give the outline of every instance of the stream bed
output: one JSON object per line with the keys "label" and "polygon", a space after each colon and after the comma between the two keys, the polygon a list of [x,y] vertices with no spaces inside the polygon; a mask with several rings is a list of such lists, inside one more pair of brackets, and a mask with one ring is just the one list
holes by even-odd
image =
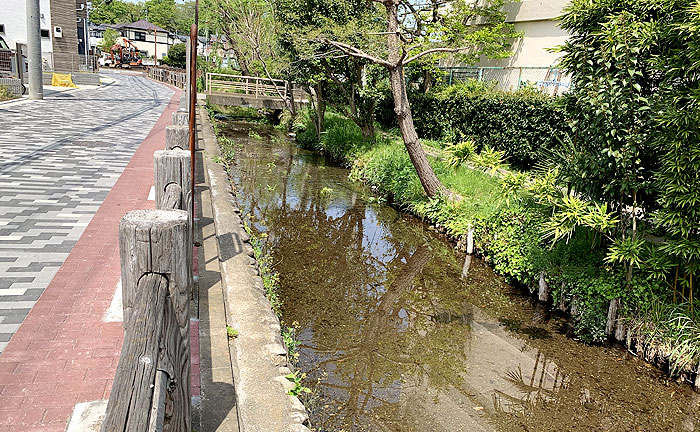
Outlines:
{"label": "stream bed", "polygon": [[619,347],[587,346],[568,337],[566,319],[550,315],[546,307],[534,304],[526,293],[507,284],[480,259],[469,259],[420,220],[400,213],[372,194],[366,186],[348,180],[348,172],[318,153],[299,149],[294,142],[267,126],[228,120],[224,125],[225,132],[236,144],[236,163],[231,172],[240,208],[253,229],[262,236],[279,275],[284,325],[298,327],[299,353],[297,368],[307,374],[304,383],[313,392],[302,397],[310,416],[310,428],[315,431],[417,431],[700,431],[700,395]]}

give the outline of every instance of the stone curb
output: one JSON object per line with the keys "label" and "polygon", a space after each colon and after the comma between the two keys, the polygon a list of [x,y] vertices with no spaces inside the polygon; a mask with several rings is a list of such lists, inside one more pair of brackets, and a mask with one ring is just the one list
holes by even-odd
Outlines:
{"label": "stone curb", "polygon": [[304,424],[308,418],[305,408],[298,398],[286,393],[295,385],[284,376],[290,373],[286,350],[282,340],[280,323],[264,293],[263,282],[258,272],[253,250],[243,226],[239,210],[233,203],[233,189],[224,167],[212,161],[212,157],[221,156],[206,110],[200,107],[197,111],[201,125],[200,135],[203,140],[205,153],[203,157],[204,165],[209,177],[216,234],[219,245],[221,276],[225,294],[227,321],[230,326],[239,332],[238,337],[229,342],[237,401],[240,431],[245,432],[309,432]]}

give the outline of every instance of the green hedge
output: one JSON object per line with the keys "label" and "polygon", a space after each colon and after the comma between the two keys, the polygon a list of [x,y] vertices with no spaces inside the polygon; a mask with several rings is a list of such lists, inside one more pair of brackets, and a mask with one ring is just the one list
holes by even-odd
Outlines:
{"label": "green hedge", "polygon": [[[477,82],[469,82],[448,87],[426,94],[411,92],[410,99],[413,116],[416,128],[420,137],[454,144],[469,137],[474,137],[479,150],[486,145],[505,152],[509,163],[517,168],[526,169],[532,168],[540,154],[540,149],[554,149],[559,145],[559,141],[569,130],[566,122],[565,111],[559,105],[556,98],[542,94],[534,90],[526,89],[515,92],[502,92]],[[378,121],[390,127],[396,126],[391,97],[382,99],[377,116]]]}

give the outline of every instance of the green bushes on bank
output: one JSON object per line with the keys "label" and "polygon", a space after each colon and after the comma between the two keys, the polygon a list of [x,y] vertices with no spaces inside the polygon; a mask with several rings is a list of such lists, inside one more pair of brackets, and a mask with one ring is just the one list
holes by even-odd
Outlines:
{"label": "green bushes on bank", "polygon": [[[691,343],[700,337],[699,319],[688,314],[687,308],[671,316],[651,313],[653,304],[669,304],[667,293],[661,285],[640,271],[627,286],[624,273],[605,264],[603,251],[591,249],[592,233],[583,229],[577,230],[567,242],[562,241],[552,245],[542,239],[543,227],[552,212],[525,194],[508,200],[502,191],[503,181],[488,174],[488,166],[477,170],[462,165],[450,166],[450,162],[429,156],[432,167],[444,185],[463,197],[458,203],[441,197],[432,199],[426,197],[400,137],[386,134],[371,141],[363,138],[355,124],[339,115],[331,114],[326,124],[326,131],[317,142],[310,122],[304,130],[300,122],[296,126],[305,147],[324,151],[351,168],[350,177],[376,188],[378,192],[391,198],[395,204],[445,229],[448,235],[459,238],[465,235],[471,226],[475,230],[476,249],[491,266],[510,283],[535,290],[541,273],[545,272],[547,282],[551,289],[555,307],[561,303],[572,306],[572,324],[578,337],[586,341],[602,341],[605,337],[605,326],[610,299],[621,298],[625,308],[624,313],[635,332],[653,340],[667,343],[676,340],[682,348],[672,362],[680,363],[680,359],[697,361],[700,351]],[[682,332],[669,321],[680,317],[685,319]]]}
{"label": "green bushes on bank", "polygon": [[[505,152],[511,165],[523,169],[530,169],[539,158],[541,149],[553,149],[559,146],[558,137],[564,136],[568,130],[564,112],[554,97],[548,96],[532,89],[524,89],[514,92],[499,91],[481,82],[469,81],[463,84],[450,86],[427,94],[412,92],[410,98],[415,127],[421,137],[453,144],[471,139],[475,141],[478,151],[486,146]],[[387,98],[388,102],[381,104],[376,118],[389,127],[394,126],[395,118],[393,107],[388,104],[392,99]]]}
{"label": "green bushes on bank", "polygon": [[324,129],[321,133],[321,140],[318,139],[308,110],[304,110],[299,115],[293,127],[296,134],[296,139],[301,148],[324,151],[335,160],[343,163],[352,161],[354,155],[367,148],[374,142],[375,138],[364,138],[361,130],[355,123],[340,115],[332,112],[327,112],[325,116]]}

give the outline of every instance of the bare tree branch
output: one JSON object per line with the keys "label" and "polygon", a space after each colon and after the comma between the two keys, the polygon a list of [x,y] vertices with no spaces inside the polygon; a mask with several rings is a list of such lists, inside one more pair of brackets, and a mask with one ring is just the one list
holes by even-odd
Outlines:
{"label": "bare tree branch", "polygon": [[468,49],[468,47],[449,48],[445,47],[441,47],[439,48],[432,48],[417,54],[403,62],[404,65],[423,57],[427,55],[439,52],[447,52],[452,53],[462,51]]}
{"label": "bare tree branch", "polygon": [[381,65],[385,67],[390,68],[397,66],[383,59],[370,55],[359,49],[350,45],[343,43],[335,41],[330,40],[326,38],[319,38],[314,41],[331,45],[335,47],[346,54],[354,57],[361,58],[371,61],[373,63]]}

